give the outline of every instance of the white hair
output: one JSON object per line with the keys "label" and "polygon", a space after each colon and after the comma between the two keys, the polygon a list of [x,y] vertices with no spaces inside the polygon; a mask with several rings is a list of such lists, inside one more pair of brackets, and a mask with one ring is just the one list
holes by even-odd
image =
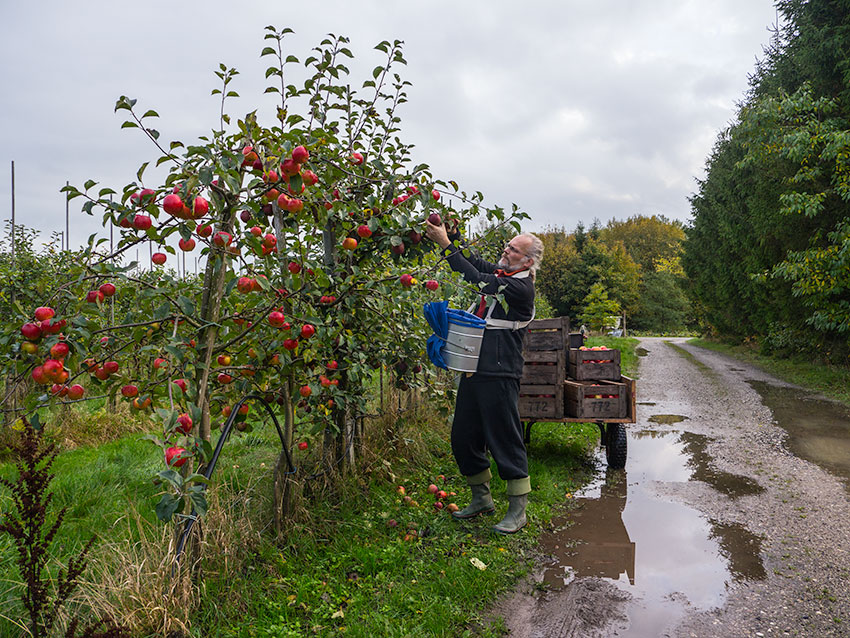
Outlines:
{"label": "white hair", "polygon": [[543,259],[544,247],[542,240],[534,234],[528,233],[522,233],[517,237],[523,237],[528,239],[529,243],[529,248],[527,249],[526,256],[533,260],[531,265],[529,267],[532,277],[536,276],[536,272],[540,266]]}

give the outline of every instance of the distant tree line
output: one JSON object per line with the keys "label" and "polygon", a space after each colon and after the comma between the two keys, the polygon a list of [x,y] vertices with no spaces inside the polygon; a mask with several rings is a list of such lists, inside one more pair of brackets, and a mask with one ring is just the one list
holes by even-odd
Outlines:
{"label": "distant tree line", "polygon": [[805,353],[821,360],[847,363],[850,352],[850,98],[850,3],[838,0],[779,0],[776,4],[781,19],[750,80],[750,87],[732,124],[721,133],[707,162],[707,175],[692,200],[693,223],[688,228],[682,263],[704,324],[719,336],[740,340],[750,339],[759,343],[764,351],[782,355]]}
{"label": "distant tree line", "polygon": [[544,265],[539,274],[538,287],[541,295],[552,309],[553,314],[569,316],[575,326],[584,323],[593,330],[601,329],[607,316],[625,314],[628,329],[662,334],[680,332],[695,326],[695,316],[686,293],[687,281],[680,262],[685,233],[682,223],[654,215],[632,217],[624,221],[612,220],[603,228],[597,220],[588,229],[581,223],[570,233],[564,228],[549,228],[538,234],[545,244]]}

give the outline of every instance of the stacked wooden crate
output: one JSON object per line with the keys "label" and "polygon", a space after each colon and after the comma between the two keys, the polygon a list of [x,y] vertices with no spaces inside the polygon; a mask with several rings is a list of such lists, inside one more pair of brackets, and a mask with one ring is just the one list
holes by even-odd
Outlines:
{"label": "stacked wooden crate", "polygon": [[569,317],[535,320],[529,326],[525,342],[523,375],[520,386],[519,409],[521,417],[531,419],[560,419],[564,417],[564,383],[569,342]]}
{"label": "stacked wooden crate", "polygon": [[619,350],[613,349],[599,350],[579,349],[583,343],[583,336],[569,333],[569,317],[533,321],[529,326],[524,349],[525,363],[520,388],[519,407],[521,418],[529,420],[585,419],[589,420],[626,419],[633,413],[634,380],[621,376]]}

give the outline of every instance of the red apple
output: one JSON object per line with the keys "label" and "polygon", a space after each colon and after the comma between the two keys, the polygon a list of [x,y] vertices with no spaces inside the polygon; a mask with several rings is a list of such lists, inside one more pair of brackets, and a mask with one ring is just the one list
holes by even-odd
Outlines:
{"label": "red apple", "polygon": [[328,363],[326,367],[331,370],[335,370],[338,369],[338,362],[334,360],[333,360],[329,362]]}
{"label": "red apple", "polygon": [[110,283],[105,283],[100,286],[98,290],[106,297],[111,297],[116,293],[116,288],[114,284]]}
{"label": "red apple", "polygon": [[309,153],[304,146],[299,145],[293,149],[291,157],[292,157],[292,161],[298,164],[301,164],[305,162],[309,159]]}
{"label": "red apple", "polygon": [[119,363],[113,360],[112,361],[108,361],[104,363],[103,368],[109,374],[116,374],[119,369]]}
{"label": "red apple", "polygon": [[40,339],[42,335],[42,330],[39,324],[32,323],[25,323],[21,328],[21,333],[26,340],[32,341],[36,341]]}
{"label": "red apple", "polygon": [[306,324],[301,328],[300,335],[302,339],[307,339],[311,337],[315,332],[315,328],[310,324]]}
{"label": "red apple", "polygon": [[224,366],[229,366],[232,361],[232,357],[227,354],[220,354],[217,359],[218,364]]}
{"label": "red apple", "polygon": [[439,287],[439,283],[435,280],[427,280],[425,283],[425,287],[430,291],[436,291]]}
{"label": "red apple", "polygon": [[165,212],[174,216],[183,217],[183,201],[179,195],[172,193],[165,197],[162,205]]}
{"label": "red apple", "polygon": [[284,348],[291,351],[297,348],[299,342],[295,339],[290,338],[283,341],[283,346]]}
{"label": "red apple", "polygon": [[262,234],[262,230],[261,228],[257,226],[253,226],[250,230],[251,234],[256,237],[260,237]]}
{"label": "red apple", "polygon": [[67,395],[69,399],[74,400],[78,400],[82,398],[84,394],[84,387],[78,384],[73,384],[68,390]]}
{"label": "red apple", "polygon": [[199,224],[196,228],[196,232],[199,236],[203,238],[207,238],[212,235],[213,229],[211,225],[207,225]]}
{"label": "red apple", "polygon": [[194,199],[192,212],[194,219],[200,219],[208,213],[209,209],[209,203],[204,197],[198,196]]}
{"label": "red apple", "polygon": [[247,277],[239,277],[237,284],[237,288],[239,292],[245,294],[249,293],[253,290],[254,286],[254,279]]}
{"label": "red apple", "polygon": [[45,374],[44,371],[43,366],[36,366],[32,371],[31,375],[34,381],[39,384],[45,385],[51,383],[51,382]]}
{"label": "red apple", "polygon": [[351,164],[359,166],[363,163],[364,159],[362,154],[358,152],[353,152],[349,157],[349,161]]}
{"label": "red apple", "polygon": [[60,341],[53,345],[50,349],[50,355],[55,359],[64,359],[69,353],[69,346],[64,342]]}
{"label": "red apple", "polygon": [[121,392],[123,396],[128,398],[132,398],[137,396],[139,392],[137,385],[128,384],[121,388]]}
{"label": "red apple", "polygon": [[178,242],[178,247],[185,252],[188,252],[193,250],[196,244],[195,240],[191,238],[187,239],[183,239],[181,238]]}
{"label": "red apple", "polygon": [[391,251],[393,254],[400,255],[404,253],[405,251],[405,247],[404,243],[401,243],[397,245],[394,245],[391,247]]}
{"label": "red apple", "polygon": [[132,226],[138,230],[146,230],[152,227],[152,221],[150,216],[137,214],[133,217]]}
{"label": "red apple", "polygon": [[281,170],[284,175],[289,177],[297,175],[300,173],[301,168],[300,164],[292,159],[287,159],[282,162],[281,166]]}
{"label": "red apple", "polygon": [[438,492],[439,488],[434,484],[430,484],[427,489],[428,492],[432,494],[436,494]]}
{"label": "red apple", "polygon": [[270,325],[277,328],[281,328],[285,322],[284,313],[279,311],[273,311],[269,313],[268,320]]}
{"label": "red apple", "polygon": [[165,450],[165,458],[166,464],[170,467],[181,467],[188,460],[188,456],[184,456],[186,452],[185,448],[174,446],[176,447],[170,447]]}
{"label": "red apple", "polygon": [[291,261],[288,265],[288,269],[290,273],[294,274],[298,274],[301,270],[301,266],[297,262]]}
{"label": "red apple", "polygon": [[342,248],[345,250],[352,251],[356,249],[358,244],[357,240],[352,237],[346,237],[342,243]]}
{"label": "red apple", "polygon": [[25,354],[32,355],[38,352],[38,345],[30,341],[24,341],[21,345],[21,349]]}
{"label": "red apple", "polygon": [[371,236],[372,232],[366,224],[358,226],[357,231],[356,231],[359,237],[363,238],[367,238]]}
{"label": "red apple", "polygon": [[177,425],[176,430],[186,435],[188,435],[192,431],[193,423],[192,419],[188,413],[183,413],[176,419]]}
{"label": "red apple", "polygon": [[34,316],[36,320],[40,322],[51,319],[55,316],[55,312],[52,308],[48,307],[40,307],[35,310]]}
{"label": "red apple", "polygon": [[232,235],[224,231],[217,231],[213,237],[213,243],[217,246],[221,247],[230,246],[232,239]]}
{"label": "red apple", "polygon": [[303,385],[299,390],[300,395],[305,398],[308,397],[312,394],[312,390],[309,385]]}
{"label": "red apple", "polygon": [[304,184],[308,186],[312,186],[318,183],[318,176],[314,172],[310,170],[302,171],[302,180]]}
{"label": "red apple", "polygon": [[415,280],[412,275],[406,273],[401,275],[399,280],[401,284],[404,288],[410,288],[412,284],[413,284]]}
{"label": "red apple", "polygon": [[222,372],[217,377],[218,382],[225,385],[231,383],[233,379],[232,376],[226,373]]}
{"label": "red apple", "polygon": [[181,391],[185,393],[187,391],[187,387],[186,380],[184,379],[177,379],[172,382],[179,387]]}
{"label": "red apple", "polygon": [[298,449],[302,451],[304,451],[308,449],[308,444],[306,441],[302,441],[298,443]]}
{"label": "red apple", "polygon": [[442,220],[440,215],[437,213],[431,213],[428,218],[428,222],[433,225],[437,225],[438,226],[442,224]]}

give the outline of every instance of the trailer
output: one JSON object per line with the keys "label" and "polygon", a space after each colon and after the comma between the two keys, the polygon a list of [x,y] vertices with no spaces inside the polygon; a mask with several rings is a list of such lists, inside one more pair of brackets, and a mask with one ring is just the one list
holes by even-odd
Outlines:
{"label": "trailer", "polygon": [[569,317],[532,321],[528,328],[524,349],[524,367],[520,387],[519,409],[525,443],[530,443],[532,426],[538,422],[583,423],[596,423],[600,430],[600,443],[605,447],[608,466],[613,469],[624,469],[627,458],[627,441],[625,425],[636,421],[636,381],[620,374],[619,350],[583,350],[584,336],[580,333],[569,333]]}

